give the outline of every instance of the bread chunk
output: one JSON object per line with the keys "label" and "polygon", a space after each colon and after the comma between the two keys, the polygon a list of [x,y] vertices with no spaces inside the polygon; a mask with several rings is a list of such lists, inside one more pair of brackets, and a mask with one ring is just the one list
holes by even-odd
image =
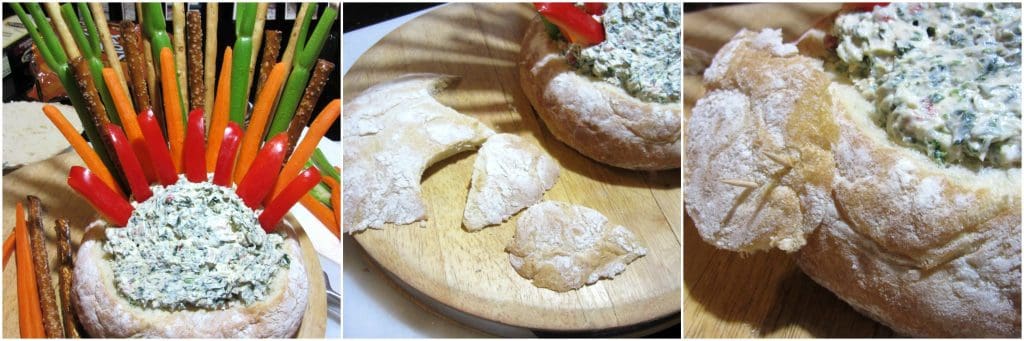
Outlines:
{"label": "bread chunk", "polygon": [[834,166],[831,147],[837,137],[837,126],[831,114],[831,101],[827,88],[829,82],[820,61],[798,55],[795,45],[782,44],[780,31],[767,29],[759,33],[743,30],[721,49],[704,75],[709,94],[698,101],[686,125],[685,198],[687,212],[693,219],[703,239],[719,248],[744,252],[776,248],[790,252],[795,251],[805,244],[805,237],[822,223],[832,210],[831,195]]}
{"label": "bread chunk", "polygon": [[557,162],[534,145],[515,135],[507,134],[498,134],[489,138],[480,149],[475,160],[471,186],[465,207],[463,224],[469,231],[476,231],[488,226],[502,223],[517,212],[541,200],[544,193],[554,185],[559,175],[559,168]]}
{"label": "bread chunk", "polygon": [[585,285],[594,283],[601,278],[611,278],[625,270],[626,265],[646,254],[647,250],[629,229],[612,223],[600,213],[590,208],[557,201],[544,201],[527,209],[517,220],[515,236],[506,248],[512,265],[520,275],[531,280],[535,286],[562,292],[580,288]]}
{"label": "bread chunk", "polygon": [[420,183],[422,174],[431,164],[463,151],[474,149],[495,132],[476,119],[462,114],[438,102],[433,95],[457,79],[453,76],[434,74],[410,74],[371,87],[344,105],[344,189],[344,231],[351,233],[369,228],[382,228],[386,223],[405,224],[426,219],[426,207],[420,196]]}

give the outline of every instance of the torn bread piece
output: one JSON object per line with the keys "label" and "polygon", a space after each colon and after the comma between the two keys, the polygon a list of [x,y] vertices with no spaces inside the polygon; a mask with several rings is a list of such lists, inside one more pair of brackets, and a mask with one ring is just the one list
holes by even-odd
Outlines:
{"label": "torn bread piece", "polygon": [[556,161],[536,146],[518,136],[510,134],[498,134],[489,138],[480,149],[474,164],[471,186],[467,199],[463,223],[468,231],[477,231],[487,226],[500,224],[517,212],[541,200],[544,193],[554,185],[559,175],[559,167]]}
{"label": "torn bread piece", "polygon": [[516,223],[516,231],[513,239],[506,248],[511,264],[520,275],[531,280],[535,286],[562,292],[580,288],[585,285],[592,284],[601,278],[611,278],[625,270],[626,265],[646,254],[647,250],[630,230],[623,226],[612,224],[604,215],[587,207],[556,201],[544,201],[529,208],[521,214]]}
{"label": "torn bread piece", "polygon": [[422,174],[431,164],[463,151],[474,149],[495,132],[476,119],[462,114],[438,102],[433,95],[456,80],[454,76],[434,74],[411,74],[373,86],[354,98],[344,106],[344,184],[344,231],[351,233],[370,228],[382,228],[385,223],[406,224],[426,219],[426,207],[420,196],[420,183]]}
{"label": "torn bread piece", "polygon": [[765,29],[760,32],[742,30],[718,52],[711,66],[705,70],[704,76],[708,91],[706,96],[698,101],[686,124],[685,193],[686,209],[704,240],[722,249],[747,252],[775,248],[790,252],[796,251],[805,244],[807,235],[835,213],[831,197],[834,166],[831,147],[838,137],[838,128],[831,111],[828,89],[829,79],[823,70],[821,61],[798,55],[796,45],[783,44],[780,30]]}

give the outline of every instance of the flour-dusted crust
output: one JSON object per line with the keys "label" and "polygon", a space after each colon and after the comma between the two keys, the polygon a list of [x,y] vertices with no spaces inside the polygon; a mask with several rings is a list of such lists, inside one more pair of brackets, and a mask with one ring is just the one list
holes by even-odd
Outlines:
{"label": "flour-dusted crust", "polygon": [[474,164],[471,186],[465,207],[463,224],[469,231],[476,231],[488,226],[502,223],[517,212],[541,200],[544,193],[554,185],[559,175],[559,167],[556,161],[536,146],[515,135],[507,134],[497,134],[489,138],[480,149]]}
{"label": "flour-dusted crust", "polygon": [[708,94],[698,101],[686,125],[686,209],[704,239],[720,248],[736,251],[754,251],[774,247],[787,251],[795,251],[805,244],[804,238],[827,218],[831,209],[831,181],[834,168],[830,148],[836,137],[837,129],[828,104],[830,100],[826,88],[829,81],[819,61],[796,54],[796,46],[782,43],[780,31],[774,30],[755,32],[743,30],[718,52],[712,64],[704,73]]}
{"label": "flour-dusted crust", "polygon": [[298,244],[294,238],[286,238],[283,246],[291,261],[287,271],[279,271],[271,283],[271,290],[265,299],[250,305],[220,310],[196,310],[170,311],[140,307],[132,304],[119,293],[113,282],[113,276],[108,257],[102,248],[104,222],[97,221],[89,226],[75,259],[73,290],[76,311],[83,327],[89,336],[103,338],[122,338],[135,337],[158,338],[284,338],[294,336],[300,325],[306,309],[309,284]]}
{"label": "flour-dusted crust", "polygon": [[464,115],[438,102],[433,95],[457,79],[453,76],[434,74],[410,74],[371,87],[344,105],[344,190],[344,230],[351,233],[369,228],[382,228],[386,223],[405,224],[426,219],[426,207],[420,196],[420,177],[428,166],[455,154],[478,147],[494,132],[477,119]]}
{"label": "flour-dusted crust", "polygon": [[506,248],[511,264],[522,277],[532,280],[535,286],[563,292],[591,284],[602,278],[611,278],[625,270],[625,266],[648,252],[629,229],[612,223],[600,213],[590,208],[557,201],[544,201],[529,208],[521,214],[516,223],[515,236]]}
{"label": "flour-dusted crust", "polygon": [[531,21],[522,41],[519,59],[519,73],[521,86],[537,113],[554,136],[582,154],[602,163],[629,169],[654,170],[680,168],[680,148],[681,105],[677,103],[664,104],[641,101],[631,96],[621,88],[600,80],[583,76],[575,72],[562,55],[558,44],[549,38],[538,16]]}
{"label": "flour-dusted crust", "polygon": [[836,116],[840,125],[840,135],[834,151],[837,165],[834,183],[838,220],[816,232],[799,254],[798,262],[807,274],[857,308],[903,334],[934,337],[1019,337],[1021,321],[1020,298],[1021,234],[1020,169],[985,169],[977,171],[956,166],[942,167],[915,150],[896,145],[890,141],[885,131],[870,120],[869,112],[874,106],[866,101],[849,85],[835,83],[829,88],[836,100]]}

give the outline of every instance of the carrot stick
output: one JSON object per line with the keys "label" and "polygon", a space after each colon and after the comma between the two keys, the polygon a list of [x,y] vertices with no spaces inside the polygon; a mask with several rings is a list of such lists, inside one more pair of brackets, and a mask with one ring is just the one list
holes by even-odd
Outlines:
{"label": "carrot stick", "polygon": [[45,332],[42,325],[42,315],[39,304],[38,289],[34,277],[34,266],[31,253],[30,244],[24,209],[20,201],[16,206],[16,251],[19,311],[19,326],[21,337],[26,338],[45,338]]}
{"label": "carrot stick", "polygon": [[266,85],[257,98],[248,127],[246,127],[242,140],[237,163],[234,174],[235,183],[239,183],[248,171],[250,166],[255,158],[262,141],[263,133],[276,97],[277,92],[283,84],[286,67],[283,63],[278,63],[272,70]]}
{"label": "carrot stick", "polygon": [[7,263],[10,256],[13,252],[15,243],[15,238],[16,234],[12,232],[7,239],[3,242],[3,268],[6,268]]}
{"label": "carrot stick", "polygon": [[177,88],[174,57],[171,49],[165,47],[160,51],[161,87],[163,91],[168,137],[173,162],[178,173],[182,173],[182,163],[184,136],[184,132],[182,122],[179,94]]}
{"label": "carrot stick", "polygon": [[232,53],[232,47],[227,47],[225,51],[217,87],[217,91],[213,107],[213,111],[208,136],[208,148],[206,154],[208,172],[213,171],[217,162],[217,158],[223,138],[223,134],[224,130],[227,126],[229,117],[230,92]]}
{"label": "carrot stick", "polygon": [[157,181],[156,172],[152,169],[152,165],[145,147],[144,137],[138,124],[136,117],[135,111],[129,100],[126,92],[117,81],[115,71],[110,68],[104,68],[103,73],[103,77],[107,84],[119,115],[130,145],[141,163],[143,172],[147,180],[151,182]]}
{"label": "carrot stick", "polygon": [[308,210],[337,237],[340,237],[340,230],[338,227],[337,223],[334,219],[332,211],[309,194],[305,194],[300,200],[300,203]]}
{"label": "carrot stick", "polygon": [[96,153],[78,133],[76,129],[68,122],[60,111],[55,107],[51,105],[44,105],[43,108],[44,113],[68,141],[89,169],[100,177],[104,183],[124,197],[124,193],[120,188],[107,168]]}
{"label": "carrot stick", "polygon": [[337,181],[332,178],[328,177],[323,177],[324,181],[331,187],[331,207],[333,211],[335,222],[340,222],[341,218],[341,202],[340,193],[341,187]]}
{"label": "carrot stick", "polygon": [[340,100],[336,99],[328,104],[320,113],[311,125],[309,130],[306,135],[295,149],[288,161],[283,167],[272,192],[272,197],[276,196],[301,170],[314,151],[317,145],[326,132],[334,123],[340,115]]}

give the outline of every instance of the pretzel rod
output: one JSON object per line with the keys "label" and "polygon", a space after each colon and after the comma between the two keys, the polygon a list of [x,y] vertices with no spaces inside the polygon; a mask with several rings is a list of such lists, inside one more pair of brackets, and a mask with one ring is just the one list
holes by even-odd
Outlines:
{"label": "pretzel rod", "polygon": [[32,251],[32,260],[34,264],[35,275],[39,297],[43,325],[48,338],[64,338],[64,333],[61,323],[60,314],[52,281],[50,275],[46,245],[41,214],[41,202],[36,196],[28,195],[28,229]]}
{"label": "pretzel rod", "polygon": [[44,8],[51,19],[50,22],[56,30],[69,60],[81,56],[81,54],[72,36],[68,27],[63,18],[59,4],[54,2],[43,3]]}
{"label": "pretzel rod", "polygon": [[71,247],[70,226],[66,219],[61,218],[56,220],[54,227],[57,238],[59,282],[59,294],[65,337],[70,338],[80,338],[77,328],[78,324],[77,318],[72,307],[72,286],[74,261]]}
{"label": "pretzel rod", "polygon": [[[110,122],[105,108],[100,101],[98,93],[91,74],[91,69],[89,63],[81,57],[70,60],[78,87],[82,92],[83,100],[90,113],[94,125],[98,131],[103,131],[103,126]],[[110,162],[107,166],[114,183],[111,187],[120,195],[124,196],[124,192],[119,189],[126,187],[118,162]],[[113,151],[114,149],[107,134],[99,134],[99,140],[92,143],[101,143],[106,150]]]}
{"label": "pretzel rod", "polygon": [[[186,24],[184,7],[184,3],[175,1],[172,5],[172,11],[173,39],[172,43],[174,56],[176,75],[180,98],[184,104],[188,104],[189,100],[188,81],[186,35],[185,28]],[[184,115],[183,118],[188,118]]]}
{"label": "pretzel rod", "polygon": [[205,107],[205,94],[204,71],[202,18],[199,10],[191,10],[187,12],[186,24],[188,35],[188,68],[189,110],[200,109]]}
{"label": "pretzel rod", "polygon": [[205,71],[204,82],[205,86],[204,105],[204,110],[205,122],[212,122],[212,113],[215,96],[216,84],[215,86],[216,76],[217,47],[218,13],[219,4],[215,2],[207,4],[206,32],[213,32],[213,34],[206,34],[204,70]]}
{"label": "pretzel rod", "polygon": [[131,81],[129,87],[125,89],[130,89],[134,100],[135,106],[141,111],[152,106],[147,85],[145,59],[141,44],[141,29],[137,24],[131,21],[123,21],[121,24],[121,40],[128,66],[128,77]]}
{"label": "pretzel rod", "polygon": [[276,64],[280,51],[280,44],[282,35],[282,31],[270,30],[265,32],[263,52],[259,68],[260,71],[255,92],[259,94],[274,64]]}
{"label": "pretzel rod", "polygon": [[96,24],[107,60],[110,66],[114,71],[123,88],[128,89],[126,77],[122,70],[119,58],[113,44],[112,36],[109,29],[109,25],[99,3],[94,2],[89,4],[90,9]]}
{"label": "pretzel rod", "polygon": [[294,149],[303,129],[309,121],[315,106],[329,77],[335,66],[334,64],[322,59],[318,59],[312,76],[306,88],[295,115],[290,123],[288,128],[289,148],[285,157],[289,157]]}

